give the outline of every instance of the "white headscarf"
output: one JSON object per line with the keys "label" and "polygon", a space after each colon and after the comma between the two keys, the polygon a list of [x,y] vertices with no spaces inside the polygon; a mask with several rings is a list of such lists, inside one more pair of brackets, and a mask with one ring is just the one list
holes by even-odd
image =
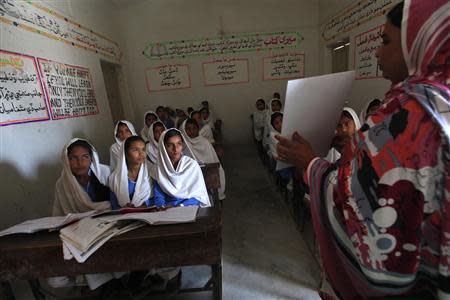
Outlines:
{"label": "white headscarf", "polygon": [[68,158],[68,152],[67,150],[70,145],[79,140],[81,141],[85,141],[91,146],[92,152],[92,160],[90,168],[101,184],[107,186],[108,177],[110,173],[108,166],[100,164],[97,152],[93,146],[86,140],[77,138],[73,138],[63,149],[62,154],[63,169],[60,178],[57,180],[55,190],[55,196],[52,213],[54,216],[65,215],[69,213],[79,213],[91,210],[101,210],[110,209],[110,201],[93,202],[72,173]]}
{"label": "white headscarf", "polygon": [[[265,107],[265,109],[261,111],[260,110],[256,110],[253,114],[253,126],[255,139],[258,141],[261,141],[263,137],[265,124],[267,117],[268,111]],[[261,97],[257,100],[262,99]]]}
{"label": "white headscarf", "polygon": [[148,142],[149,139],[148,134],[149,130],[149,126],[147,126],[145,121],[146,117],[149,114],[151,114],[155,115],[157,120],[159,120],[159,118],[157,114],[153,111],[149,110],[144,115],[144,125],[141,131],[141,137],[145,140],[143,141]]}
{"label": "white headscarf", "polygon": [[[270,123],[270,131],[268,141],[269,150],[268,151],[269,155],[273,157],[274,158],[278,156],[276,148],[278,141],[275,137],[275,135],[280,135],[281,133],[282,132],[278,132],[273,126],[271,122]],[[271,114],[270,119],[272,119],[272,116],[276,114],[277,113],[281,113],[282,118],[283,117],[283,113],[281,112],[275,112]]]}
{"label": "white headscarf", "polygon": [[119,159],[120,155],[120,150],[122,143],[122,141],[117,137],[117,133],[118,129],[120,123],[125,123],[128,128],[131,132],[133,136],[137,134],[133,125],[129,121],[125,120],[121,120],[116,123],[114,130],[114,136],[116,141],[117,142],[110,146],[110,169],[112,172],[115,168]]}
{"label": "white headscarf", "polygon": [[[349,107],[345,107],[344,106],[343,111],[347,111],[351,115],[353,120],[355,124],[355,134],[361,127],[361,123],[356,112],[351,108]],[[332,163],[336,162],[341,156],[341,155],[334,147],[330,149],[325,159]]]}
{"label": "white headscarf", "polygon": [[[186,155],[182,155],[175,170],[173,166],[164,144],[164,138],[167,133],[174,130],[180,133],[184,141],[186,141],[186,139],[178,129],[170,129],[163,132],[159,140],[158,149],[158,165],[156,177],[156,180],[164,192],[175,198],[182,199],[194,198],[201,202],[203,206],[211,206],[209,199],[202,172],[200,167],[196,160]],[[189,146],[186,144],[188,151],[191,151]]]}
{"label": "white headscarf", "polygon": [[[180,127],[180,129],[185,138],[187,144],[190,148],[199,163],[207,164],[216,163],[220,163],[219,159],[215,150],[211,143],[207,139],[200,135],[194,138],[189,137],[186,132],[186,128],[185,128],[187,120],[185,120]],[[219,192],[218,192],[220,201],[225,198],[225,188],[226,182],[224,168],[220,165],[219,169],[220,185]]]}
{"label": "white headscarf", "polygon": [[280,99],[276,98],[273,98],[269,103],[268,111],[266,117],[264,128],[263,141],[263,145],[266,147],[268,147],[270,142],[270,134],[272,126],[271,125],[271,117],[273,113],[275,113],[272,109],[272,103],[275,101],[279,101],[281,104],[281,109],[277,112],[283,113],[283,105]]}
{"label": "white headscarf", "polygon": [[382,101],[379,99],[373,99],[368,102],[360,113],[359,117],[360,121],[361,125],[362,124],[366,123],[366,119],[368,116],[368,115],[367,111],[369,107],[372,103],[373,102],[377,100],[381,103],[379,104],[382,105]]}
{"label": "white headscarf", "polygon": [[[198,124],[200,128],[199,133],[199,135],[204,137],[205,138],[212,144],[216,143],[215,142],[211,126],[209,124],[201,122],[203,123],[199,124]],[[194,118],[192,117],[194,113],[200,113],[200,111],[192,111],[189,115],[189,116],[192,120]]]}
{"label": "white headscarf", "polygon": [[133,204],[136,207],[140,206],[145,203],[145,201],[151,197],[152,191],[151,182],[147,165],[146,161],[141,165],[139,171],[134,194],[131,200],[129,196],[128,183],[128,167],[126,162],[125,143],[126,139],[122,144],[120,157],[118,165],[114,172],[113,172],[109,178],[109,185],[110,189],[114,192],[117,198],[119,205],[123,207],[124,206],[129,203]]}
{"label": "white headscarf", "polygon": [[157,162],[158,154],[158,142],[155,140],[154,135],[153,129],[155,124],[157,123],[161,124],[164,128],[165,131],[166,129],[164,123],[158,120],[159,121],[154,122],[149,128],[148,135],[147,135],[149,139],[147,144],[146,147],[146,152],[152,163],[156,163]]}

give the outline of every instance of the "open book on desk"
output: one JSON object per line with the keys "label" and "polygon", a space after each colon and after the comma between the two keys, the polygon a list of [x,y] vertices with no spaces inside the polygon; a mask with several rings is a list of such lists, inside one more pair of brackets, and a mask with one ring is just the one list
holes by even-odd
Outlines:
{"label": "open book on desk", "polygon": [[99,219],[103,221],[109,222],[113,222],[121,220],[129,220],[142,221],[147,223],[151,225],[158,225],[195,222],[199,206],[180,206],[178,207],[173,207],[162,210],[151,212],[136,212],[113,214],[103,214],[95,217],[95,219]]}
{"label": "open book on desk", "polygon": [[[131,222],[127,221],[115,223],[107,230],[105,232],[103,228],[99,230],[87,227],[87,221],[83,225],[67,235],[71,238],[66,240],[66,236],[60,235],[60,237],[63,243],[63,253],[65,261],[74,258],[80,263],[83,263],[103,245],[113,237],[138,228],[144,226],[144,223],[135,221]],[[89,238],[85,238],[84,234],[88,232],[92,233]],[[96,226],[94,221],[90,226]],[[81,251],[80,245],[84,247]],[[86,231],[82,232],[84,228]],[[100,222],[104,221],[99,220]]]}
{"label": "open book on desk", "polygon": [[36,219],[28,220],[21,223],[8,228],[0,232],[0,237],[7,235],[21,233],[32,233],[44,230],[48,230],[57,229],[89,216],[96,214],[98,212],[94,211],[83,212],[85,213],[77,213],[69,214],[65,216],[59,216],[47,217]]}
{"label": "open book on desk", "polygon": [[195,222],[199,206],[172,207],[162,210],[150,212],[143,212],[121,213],[120,210],[102,213],[102,214],[85,218],[60,230],[60,237],[63,242],[64,259],[71,259],[73,256],[78,262],[82,263],[111,238],[118,235],[145,225],[145,223],[153,225],[157,225],[181,223]]}

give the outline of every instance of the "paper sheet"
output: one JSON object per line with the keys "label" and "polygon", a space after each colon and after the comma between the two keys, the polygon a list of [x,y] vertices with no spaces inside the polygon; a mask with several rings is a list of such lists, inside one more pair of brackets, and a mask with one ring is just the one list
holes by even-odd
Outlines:
{"label": "paper sheet", "polygon": [[[324,157],[327,153],[343,108],[346,101],[349,97],[355,75],[354,71],[337,73],[314,77],[292,80],[288,81],[284,111],[282,132],[282,136],[287,137],[291,139],[296,130],[304,138],[310,142],[313,149],[318,156]],[[276,171],[291,166],[291,165],[281,162],[277,162]]]}
{"label": "paper sheet", "polygon": [[0,236],[19,233],[32,233],[43,230],[54,229],[62,227],[65,225],[81,219],[85,217],[90,216],[96,213],[95,211],[90,211],[83,213],[79,213],[69,214],[65,216],[59,216],[47,217],[25,221],[19,224],[15,225],[0,232]]}

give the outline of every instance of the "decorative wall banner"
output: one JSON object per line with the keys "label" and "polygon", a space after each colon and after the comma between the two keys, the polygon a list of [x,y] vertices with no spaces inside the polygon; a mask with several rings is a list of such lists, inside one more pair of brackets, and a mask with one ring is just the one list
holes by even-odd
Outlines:
{"label": "decorative wall banner", "polygon": [[151,43],[143,50],[143,55],[149,59],[166,59],[204,55],[214,55],[232,53],[258,51],[293,48],[297,47],[304,38],[297,32],[277,32],[273,33],[254,33],[230,35],[221,37],[174,41]]}
{"label": "decorative wall banner", "polygon": [[378,16],[384,15],[395,5],[401,1],[399,0],[361,0],[344,9],[344,10],[324,24],[322,35],[325,41],[332,40],[341,34],[351,30],[358,26],[359,26]]}
{"label": "decorative wall banner", "polygon": [[240,59],[234,58],[232,59],[221,59],[202,63],[204,80],[205,85],[208,86],[222,85],[242,83],[249,83],[249,66],[248,59]]}
{"label": "decorative wall banner", "polygon": [[89,69],[38,58],[39,67],[48,101],[50,108],[52,119],[63,119],[98,114],[99,112],[91,76]]}
{"label": "decorative wall banner", "polygon": [[145,72],[146,76],[147,88],[149,92],[169,90],[191,88],[190,72],[188,64],[167,64],[152,68],[147,68]]}
{"label": "decorative wall banner", "polygon": [[27,122],[48,120],[49,118],[44,93],[38,73],[37,65],[34,57],[0,50],[0,126]]}
{"label": "decorative wall banner", "polygon": [[356,79],[369,79],[374,78],[381,77],[381,72],[379,69],[376,56],[375,55],[376,51],[381,44],[382,41],[381,36],[385,25],[381,25],[377,27],[368,31],[355,36],[354,51],[354,68],[356,72]]}
{"label": "decorative wall banner", "polygon": [[48,38],[66,43],[75,47],[101,54],[114,60],[119,61],[121,57],[121,52],[117,43],[73,21],[53,10],[44,6],[41,1],[25,1],[3,0],[0,3],[0,22],[42,35]]}
{"label": "decorative wall banner", "polygon": [[274,55],[267,57],[263,58],[263,80],[274,80],[291,79],[304,77],[305,58],[305,54],[302,52],[295,53],[286,53]]}

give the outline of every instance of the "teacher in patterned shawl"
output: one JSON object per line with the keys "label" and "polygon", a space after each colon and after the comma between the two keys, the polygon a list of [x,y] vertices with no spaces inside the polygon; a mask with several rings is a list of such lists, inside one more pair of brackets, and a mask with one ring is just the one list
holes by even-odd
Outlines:
{"label": "teacher in patterned shawl", "polygon": [[450,293],[450,125],[449,84],[450,66],[450,0],[410,0],[398,4],[388,13],[381,44],[377,52],[378,61],[385,78],[392,82],[392,86],[385,96],[384,104],[368,117],[367,121],[345,146],[338,165],[332,164],[321,158],[316,157],[309,143],[296,132],[290,140],[279,136],[278,157],[282,160],[293,163],[302,171],[311,193],[311,209],[314,228],[327,278],[337,295],[343,299],[450,299]]}

